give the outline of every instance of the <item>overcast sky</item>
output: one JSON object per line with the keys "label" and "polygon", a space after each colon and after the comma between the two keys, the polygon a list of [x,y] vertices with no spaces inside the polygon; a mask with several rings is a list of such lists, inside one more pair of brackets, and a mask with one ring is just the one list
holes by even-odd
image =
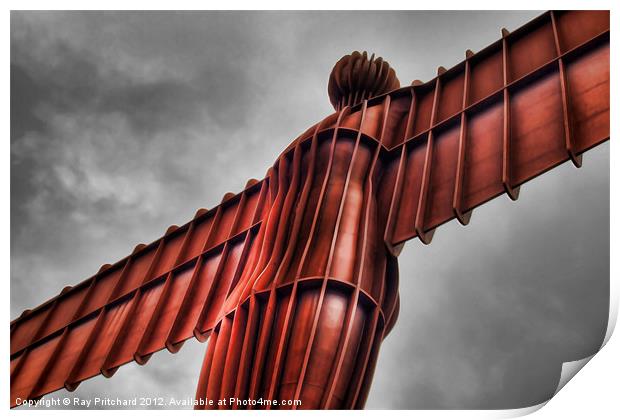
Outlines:
{"label": "overcast sky", "polygon": [[[103,263],[112,263],[129,254],[137,243],[148,243],[162,235],[169,225],[186,223],[200,207],[214,207],[226,191],[239,192],[248,178],[261,178],[283,148],[307,128],[333,111],[327,97],[327,81],[331,68],[342,55],[364,49],[387,58],[403,85],[434,77],[439,64],[448,68],[461,61],[467,48],[477,51],[500,37],[500,27],[515,29],[541,12],[373,12],[285,13],[193,12],[55,13],[11,12],[11,318],[95,273]],[[438,230],[430,247],[413,240],[400,256],[401,311],[398,323],[382,347],[367,408],[518,408],[542,402],[556,389],[562,362],[586,357],[599,348],[606,330],[609,290],[609,143],[585,154],[583,169],[577,170],[569,163],[524,186],[516,204],[503,196],[476,210],[467,228],[453,221]],[[126,365],[111,379],[99,377],[82,384],[73,395],[61,390],[57,395],[193,397],[206,344],[191,339],[176,356],[164,351],[154,355],[146,366]]]}

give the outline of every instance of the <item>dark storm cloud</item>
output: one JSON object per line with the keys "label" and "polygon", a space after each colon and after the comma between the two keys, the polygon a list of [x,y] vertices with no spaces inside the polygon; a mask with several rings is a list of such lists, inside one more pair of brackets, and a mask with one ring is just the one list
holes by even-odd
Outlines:
{"label": "dark storm cloud", "polygon": [[[38,57],[14,57],[11,69],[12,89],[21,95],[14,95],[13,103],[12,124],[18,131],[14,133],[13,138],[21,138],[25,127],[39,131],[47,129],[40,114],[47,108],[52,108],[57,112],[118,113],[126,117],[139,137],[150,136],[155,132],[170,130],[193,123],[199,115],[200,110],[207,109],[223,118],[230,113],[226,105],[221,106],[221,98],[228,85],[238,86],[243,84],[239,74],[211,68],[205,71],[206,75],[190,79],[169,75],[153,80],[136,80],[133,74],[114,68],[106,68],[104,63],[98,63],[99,57],[74,47],[62,40],[57,40],[47,47],[47,53],[54,57],[54,61],[38,60]],[[14,50],[21,51],[20,42],[29,43],[34,41],[28,40],[15,40]]]}
{"label": "dark storm cloud", "polygon": [[[434,77],[437,65],[450,66],[462,60],[466,48],[477,50],[499,38],[499,27],[516,28],[539,13],[535,12],[271,12],[267,13],[205,12],[12,12],[11,21],[11,317],[98,271],[99,266],[126,256],[137,243],[153,241],[171,224],[184,224],[199,207],[214,207],[226,191],[240,191],[248,178],[260,178],[282,149],[297,135],[332,111],[326,95],[327,76],[337,59],[355,49],[368,49],[388,59],[403,84]],[[549,397],[556,387],[562,362],[587,356],[599,346],[605,332],[609,282],[609,148],[607,144],[587,154],[581,171],[565,165],[526,185],[517,204],[502,197],[476,211],[467,229],[452,222],[439,229],[431,246],[409,243],[400,258],[401,313],[395,329],[384,342],[367,408],[512,408],[535,404]],[[75,394],[84,398],[98,396],[122,397],[152,395],[184,397],[193,395],[205,344],[190,342],[174,357],[165,352],[154,355],[147,366],[126,365],[110,380],[100,377],[83,383]]]}
{"label": "dark storm cloud", "polygon": [[17,65],[11,64],[10,69],[10,88],[12,92],[19,92],[19,95],[15,94],[11,96],[10,100],[11,114],[11,130],[10,132],[11,140],[16,140],[22,137],[27,130],[36,131],[42,131],[45,127],[45,123],[33,113],[33,110],[39,102],[48,96],[45,87],[38,85],[24,69]]}

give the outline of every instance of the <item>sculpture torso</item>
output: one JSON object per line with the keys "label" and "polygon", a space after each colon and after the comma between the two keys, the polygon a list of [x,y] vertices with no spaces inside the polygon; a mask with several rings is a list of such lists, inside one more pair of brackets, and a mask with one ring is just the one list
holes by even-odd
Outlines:
{"label": "sculpture torso", "polygon": [[[397,263],[385,244],[383,235],[388,211],[377,211],[377,196],[381,172],[379,154],[383,150],[379,143],[354,130],[320,130],[322,125],[318,124],[310,141],[304,144],[298,140],[281,155],[268,173],[272,200],[266,222],[258,237],[265,244],[261,247],[264,251],[253,270],[246,270],[239,282],[241,286],[230,295],[224,312],[228,312],[251,294],[301,281],[318,281],[324,278],[359,288],[361,292],[380,304],[387,319],[394,309],[395,297],[386,292],[397,293]],[[340,125],[349,111],[338,113],[336,125]]]}
{"label": "sculpture torso", "polygon": [[[309,141],[300,138],[280,156],[268,173],[269,191],[268,215],[257,236],[261,251],[246,267],[236,287],[227,299],[220,324],[214,328],[197,394],[212,399],[233,397],[238,398],[300,399],[303,407],[363,407],[380,343],[395,323],[398,310],[398,278],[396,260],[386,247],[383,236],[388,212],[377,205],[382,171],[379,155],[386,150],[376,141],[356,130],[339,129],[350,110],[347,106],[333,118],[329,118],[316,126]],[[252,368],[239,366],[238,375],[226,381],[226,362],[216,358],[235,350],[235,331],[239,341],[255,346]],[[255,328],[250,321],[253,313],[262,320]]]}

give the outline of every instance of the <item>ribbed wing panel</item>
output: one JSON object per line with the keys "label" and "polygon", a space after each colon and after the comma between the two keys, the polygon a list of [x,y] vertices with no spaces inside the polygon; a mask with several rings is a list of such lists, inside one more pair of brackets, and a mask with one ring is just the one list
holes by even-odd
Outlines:
{"label": "ribbed wing panel", "polygon": [[61,388],[74,389],[81,381],[101,373],[110,377],[120,365],[133,360],[145,364],[151,354],[166,347],[173,352],[177,352],[183,341],[195,335],[200,340],[206,339],[247,259],[258,247],[253,246],[262,219],[269,205],[268,180],[259,182],[251,181],[245,191],[237,195],[227,194],[221,205],[209,211],[200,209],[193,220],[181,227],[172,226],[162,238],[147,246],[139,244],[131,255],[113,265],[104,265],[98,274],[73,288],[65,288],[61,294],[31,311],[27,311],[11,323],[11,407],[18,398],[35,398]]}
{"label": "ribbed wing panel", "polygon": [[[425,243],[429,242],[436,227],[456,217],[465,225],[474,208],[503,193],[517,200],[520,185],[567,160],[580,167],[582,153],[609,138],[609,12],[549,12],[511,34],[505,31],[501,40],[477,54],[468,53],[465,62],[447,71],[441,68],[437,78],[425,84],[414,84],[406,97],[398,90],[393,96],[409,102],[409,114],[404,125],[404,141],[393,140],[392,156],[393,190],[391,208],[386,237],[389,244],[396,245],[417,236]],[[385,121],[400,111],[386,113]]]}

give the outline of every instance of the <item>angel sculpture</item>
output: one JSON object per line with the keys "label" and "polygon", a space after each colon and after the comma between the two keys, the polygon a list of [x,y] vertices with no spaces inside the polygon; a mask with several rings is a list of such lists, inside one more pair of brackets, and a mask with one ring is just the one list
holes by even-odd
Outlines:
{"label": "angel sculpture", "polygon": [[[283,151],[261,181],[251,180],[240,194],[227,193],[219,205],[209,210],[201,209],[185,226],[171,226],[161,238],[148,245],[139,244],[127,258],[102,266],[97,274],[11,321],[11,407],[19,400],[38,398],[63,387],[72,391],[83,381],[101,373],[110,378],[121,365],[133,361],[144,365],[153,353],[165,348],[175,354],[189,337],[209,340],[196,393],[197,408],[248,408],[247,400],[302,401],[300,406],[293,404],[267,408],[364,408],[380,348],[399,316],[398,255],[403,243],[415,237],[430,244],[434,229],[454,218],[466,226],[473,209],[506,192],[515,201],[521,184],[568,160],[580,167],[583,152],[609,139],[609,12],[546,12],[512,33],[502,29],[502,38],[476,54],[468,50],[465,60],[448,70],[440,67],[433,81],[402,86],[386,60],[355,51],[336,62],[329,78],[328,96],[336,111],[304,132]],[[220,407],[207,404],[208,400],[230,399],[231,403]]]}

